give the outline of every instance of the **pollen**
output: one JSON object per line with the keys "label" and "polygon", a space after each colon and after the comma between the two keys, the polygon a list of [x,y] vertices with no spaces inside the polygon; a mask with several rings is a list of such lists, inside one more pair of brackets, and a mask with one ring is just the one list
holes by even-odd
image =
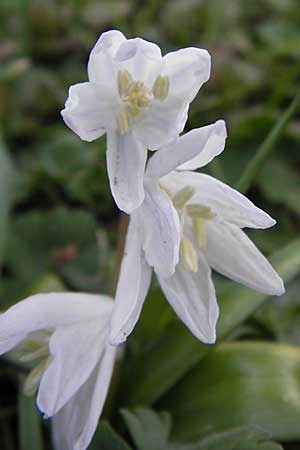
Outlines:
{"label": "pollen", "polygon": [[185,205],[192,197],[195,193],[195,189],[193,187],[189,186],[185,186],[185,187],[178,191],[176,195],[172,199],[174,207],[178,209],[182,209]]}
{"label": "pollen", "polygon": [[191,241],[187,236],[183,234],[181,239],[180,246],[180,257],[183,264],[185,268],[193,272],[197,272],[198,270],[198,262],[196,249]]}
{"label": "pollen", "polygon": [[167,76],[158,75],[153,85],[152,92],[154,96],[155,99],[162,101],[168,96],[169,86],[169,80]]}

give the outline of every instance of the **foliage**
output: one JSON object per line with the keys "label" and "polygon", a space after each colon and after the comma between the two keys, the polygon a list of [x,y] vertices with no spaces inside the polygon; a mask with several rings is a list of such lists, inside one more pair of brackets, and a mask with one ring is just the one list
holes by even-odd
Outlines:
{"label": "foliage", "polygon": [[[299,361],[300,205],[299,107],[295,108],[283,127],[284,115],[299,93],[300,13],[298,0],[227,1],[225,7],[220,1],[170,0],[163,2],[156,0],[60,0],[2,0],[0,7],[0,181],[1,185],[0,208],[1,310],[33,292],[65,289],[112,293],[118,215],[110,196],[105,169],[105,139],[88,144],[81,141],[64,126],[59,113],[64,103],[69,85],[86,79],[85,66],[89,51],[100,32],[110,28],[119,28],[129,36],[139,35],[158,42],[165,52],[178,47],[196,45],[208,48],[213,57],[212,77],[191,106],[187,128],[203,125],[225,117],[230,136],[224,154],[207,167],[209,172],[232,185],[242,184],[251,199],[278,220],[275,229],[250,232],[251,237],[272,260],[286,282],[287,294],[279,299],[270,299],[219,277],[215,279],[221,311],[217,346],[205,346],[196,341],[177,320],[154,282],[140,321],[125,350],[124,357],[119,363],[106,413],[108,422],[101,422],[90,449],[110,450],[273,450],[298,448],[300,444],[299,423],[300,397]],[[27,368],[15,364],[14,359],[1,359],[0,371],[2,395],[0,405],[0,447],[4,450],[51,450],[50,429],[38,417],[31,402],[19,392],[19,379]],[[273,140],[267,137],[271,130],[280,131]]]}

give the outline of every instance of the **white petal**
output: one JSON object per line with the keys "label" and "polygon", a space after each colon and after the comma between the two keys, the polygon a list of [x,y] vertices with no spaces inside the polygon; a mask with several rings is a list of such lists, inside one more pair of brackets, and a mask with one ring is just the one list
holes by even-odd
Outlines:
{"label": "white petal", "polygon": [[157,185],[151,182],[145,185],[145,200],[137,212],[140,218],[140,223],[143,224],[143,247],[148,264],[153,267],[155,271],[164,277],[168,277],[174,272],[179,256],[180,228],[178,215],[173,205],[171,200],[166,193],[161,190]]}
{"label": "white petal", "polygon": [[[186,159],[187,162],[181,165],[177,166],[177,170],[195,170],[202,167],[206,165],[210,162],[224,150],[226,140],[227,136],[226,124],[223,120],[219,120],[213,124],[199,129],[195,131],[191,145],[190,152],[194,142],[194,149],[197,146],[196,141],[198,138],[198,149],[200,149],[199,153],[194,157],[190,160]],[[187,143],[185,147],[189,148],[189,143]]]}
{"label": "white petal", "polygon": [[240,227],[263,228],[267,228],[273,226],[276,222],[265,212],[254,205],[251,201],[234,189],[210,176],[205,174],[187,171],[185,172],[173,172],[161,179],[161,181],[173,194],[187,185],[192,186],[196,192],[189,203],[198,203],[209,207],[223,219],[228,222],[235,224]]}
{"label": "white petal", "polygon": [[127,70],[135,81],[143,81],[150,90],[154,81],[161,69],[163,61],[160,49],[157,45],[141,38],[134,38],[123,42],[115,55],[115,59],[119,70]]}
{"label": "white petal", "polygon": [[281,279],[264,256],[260,252],[242,230],[235,225],[210,221],[211,222],[207,222],[206,235],[206,251],[208,263],[213,269],[230,278],[249,287],[269,295],[282,295],[284,292],[284,286]]}
{"label": "white petal", "polygon": [[113,303],[110,297],[96,295],[76,293],[52,293],[48,294],[40,294],[29,297],[13,306],[6,312],[0,315],[0,355],[10,350],[28,334],[43,329],[53,329],[58,326],[64,326],[76,323],[80,323],[95,318],[96,316],[100,319],[109,317],[112,309]]}
{"label": "white petal", "polygon": [[97,426],[107,394],[112,374],[116,349],[108,345],[103,358],[96,367],[87,381],[59,413],[55,415],[52,422],[52,426],[54,446],[56,450],[86,450],[89,445],[96,430]]}
{"label": "white petal", "polygon": [[168,301],[179,317],[196,337],[203,342],[208,343],[214,343],[216,339],[216,324],[219,314],[219,310],[216,298],[215,291],[211,278],[211,271],[203,255],[199,251],[198,256],[198,272],[192,272],[184,268],[183,264],[179,262],[172,277],[165,279],[159,277],[159,281],[162,289]]}
{"label": "white petal", "polygon": [[[54,332],[50,339],[49,349],[52,359],[51,363],[44,373],[40,383],[37,399],[37,403],[40,410],[44,413],[46,417],[51,417],[55,414],[63,407],[85,382],[94,369],[100,358],[104,348],[106,340],[107,324],[97,318],[81,323],[57,328]],[[109,316],[105,319],[109,320]]]}
{"label": "white petal", "polygon": [[138,319],[150,285],[152,270],[145,259],[142,247],[140,224],[134,212],[131,217],[127,233],[125,250],[121,266],[120,274],[116,291],[114,308],[111,322],[110,343],[113,345],[118,345],[126,340],[128,336],[132,331]]}
{"label": "white petal", "polygon": [[151,106],[148,110],[145,109],[144,117],[134,125],[135,132],[138,137],[150,151],[156,150],[167,144],[175,138],[182,130],[187,118],[187,113],[186,115],[187,108],[180,99],[174,98],[166,101],[153,100]]}
{"label": "white petal", "polygon": [[105,130],[115,119],[115,112],[117,109],[117,102],[114,98],[113,94],[105,87],[87,82],[74,85],[70,87],[68,97],[64,108],[61,112],[63,118],[68,127],[82,139],[89,142],[94,140],[104,134]]}
{"label": "white petal", "polygon": [[115,30],[111,30],[102,34],[94,46],[90,54],[88,65],[88,70],[89,80],[116,90],[117,92],[117,66],[114,60],[114,58],[119,48],[123,42],[126,42],[126,37],[119,31]]}
{"label": "white petal", "polygon": [[161,74],[169,77],[169,93],[168,98],[176,97],[181,99],[185,102],[188,103],[192,101],[201,87],[210,77],[210,56],[207,50],[190,47],[169,53],[164,56],[164,66]]}
{"label": "white petal", "polygon": [[156,152],[150,160],[147,166],[146,175],[149,177],[159,178],[167,174],[177,168],[181,170],[192,167],[191,171],[209,163],[214,157],[222,152],[224,148],[227,135],[225,122],[221,119],[213,124],[193,130],[176,139],[169,145]]}
{"label": "white petal", "polygon": [[147,150],[135,137],[131,131],[123,135],[117,132],[109,132],[107,135],[107,167],[111,191],[117,205],[121,210],[129,214],[140,206],[144,198],[144,188],[143,184],[145,167],[147,155]]}

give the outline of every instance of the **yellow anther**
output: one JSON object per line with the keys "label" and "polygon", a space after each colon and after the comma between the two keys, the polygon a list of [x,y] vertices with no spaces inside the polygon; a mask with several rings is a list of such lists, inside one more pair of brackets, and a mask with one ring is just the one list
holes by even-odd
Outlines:
{"label": "yellow anther", "polygon": [[34,395],[38,387],[40,381],[46,369],[49,365],[51,361],[51,357],[42,360],[35,368],[31,370],[25,381],[24,386],[24,394],[28,396]]}
{"label": "yellow anther", "polygon": [[184,188],[177,192],[177,194],[172,199],[174,207],[180,209],[184,207],[187,202],[191,199],[195,192],[194,188],[190,186],[185,186]]}
{"label": "yellow anther", "polygon": [[169,89],[169,80],[167,76],[158,75],[154,82],[153,86],[152,91],[153,94],[156,99],[162,101],[167,97]]}
{"label": "yellow anther", "polygon": [[206,233],[205,220],[201,218],[193,218],[192,222],[193,226],[194,234],[198,244],[200,248],[205,248],[206,240]]}
{"label": "yellow anther", "polygon": [[119,94],[121,98],[127,95],[128,95],[128,93],[129,87],[132,82],[132,78],[130,74],[127,70],[120,70],[118,73],[118,86]]}
{"label": "yellow anther", "polygon": [[170,198],[172,197],[172,193],[171,190],[166,187],[163,183],[159,182],[158,184],[159,184],[160,189],[166,193]]}
{"label": "yellow anther", "polygon": [[129,129],[130,123],[130,119],[128,111],[126,107],[120,107],[117,114],[117,125],[118,129],[121,134],[125,134]]}
{"label": "yellow anther", "polygon": [[207,220],[209,220],[215,217],[215,213],[213,213],[209,207],[199,204],[191,204],[186,206],[187,212],[190,217],[195,218],[201,218]]}
{"label": "yellow anther", "polygon": [[198,263],[197,254],[195,249],[192,243],[187,236],[183,235],[182,236],[180,244],[180,257],[185,268],[193,272],[197,272],[198,268]]}

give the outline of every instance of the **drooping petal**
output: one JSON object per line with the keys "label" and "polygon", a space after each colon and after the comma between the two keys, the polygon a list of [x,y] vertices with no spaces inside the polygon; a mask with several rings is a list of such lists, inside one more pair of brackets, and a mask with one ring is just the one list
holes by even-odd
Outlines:
{"label": "drooping petal", "polygon": [[111,30],[101,34],[101,35],[91,51],[88,64],[88,70],[89,80],[98,84],[113,88],[115,91],[117,88],[117,72],[118,68],[114,60],[114,58],[122,43],[127,42],[125,37],[119,30]]}
{"label": "drooping petal", "polygon": [[40,294],[29,297],[13,306],[4,313],[0,315],[0,355],[10,350],[29,334],[35,331],[46,329],[53,329],[59,326],[64,326],[91,320],[96,317],[108,317],[112,309],[113,303],[110,297],[96,295],[76,293],[51,293],[47,294]]}
{"label": "drooping petal", "polygon": [[284,292],[284,286],[282,280],[266,259],[242,230],[235,225],[231,224],[208,221],[206,229],[206,253],[208,262],[211,267],[222,274],[240,283],[269,295],[282,295]]}
{"label": "drooping petal", "polygon": [[111,191],[117,205],[121,210],[129,214],[140,206],[144,198],[144,188],[143,184],[145,167],[147,155],[147,150],[136,138],[133,132],[129,131],[123,135],[117,132],[107,132],[107,150],[106,154],[107,160],[107,167]]}
{"label": "drooping petal", "polygon": [[225,122],[222,119],[213,124],[193,130],[176,139],[172,143],[155,153],[148,163],[146,173],[147,177],[159,178],[167,174],[176,168],[182,170],[191,167],[190,170],[194,170],[205,165],[224,150],[227,135]]}
{"label": "drooping petal", "polygon": [[133,38],[125,41],[121,44],[115,56],[115,60],[119,70],[127,70],[135,81],[142,81],[150,90],[156,77],[160,72],[163,62],[160,48],[154,43],[145,40],[141,38]]}
{"label": "drooping petal", "polygon": [[98,138],[104,134],[105,130],[111,123],[115,123],[115,112],[117,109],[117,101],[111,91],[103,85],[98,85],[88,82],[73,85],[69,88],[69,92],[65,107],[61,112],[63,118],[67,126],[83,140],[90,142]]}
{"label": "drooping petal", "polygon": [[135,213],[133,213],[130,219],[126,240],[126,244],[119,277],[115,298],[115,302],[111,322],[110,343],[113,345],[118,345],[126,340],[128,336],[132,331],[138,319],[150,285],[152,270],[146,261],[142,248],[141,225]]}
{"label": "drooping petal", "polygon": [[[190,160],[186,160],[184,164],[177,166],[177,170],[196,170],[206,165],[210,162],[217,156],[222,153],[224,149],[227,136],[226,124],[223,120],[219,120],[213,124],[199,129],[198,136],[196,132],[193,141],[196,145],[196,139],[199,138],[198,147],[199,149],[201,140],[203,145],[199,153],[194,157]],[[201,129],[203,133],[200,133]]]}
{"label": "drooping petal", "polygon": [[72,398],[54,417],[52,422],[52,426],[54,446],[56,450],[86,450],[90,443],[95,432],[101,414],[108,390],[112,374],[116,350],[113,346],[107,346],[102,359],[97,365],[87,381]]}
{"label": "drooping petal", "polygon": [[186,269],[181,262],[179,262],[174,273],[171,277],[166,279],[159,277],[159,282],[164,293],[168,301],[175,311],[178,316],[195,336],[204,343],[214,343],[216,339],[216,324],[219,314],[219,310],[216,298],[215,291],[211,278],[211,271],[202,253],[198,251],[198,272],[193,272]]}
{"label": "drooping petal", "polygon": [[[70,399],[86,381],[94,369],[100,358],[106,343],[107,324],[98,318],[85,322],[57,328],[54,332],[50,339],[49,349],[52,361],[44,373],[40,383],[37,399],[37,403],[40,410],[44,413],[46,417],[51,417],[57,413]],[[108,316],[105,321],[109,320]]]}
{"label": "drooping petal", "polygon": [[190,47],[171,52],[164,56],[164,65],[162,71],[162,75],[169,77],[169,94],[167,100],[172,97],[179,98],[185,102],[188,103],[192,101],[201,87],[210,77],[210,67],[211,65],[209,53],[204,49]]}
{"label": "drooping petal", "polygon": [[145,199],[138,211],[144,227],[143,246],[148,264],[153,267],[156,273],[163,277],[167,277],[173,274],[179,257],[180,227],[178,215],[168,195],[164,192],[154,183],[146,183],[145,188]]}
{"label": "drooping petal", "polygon": [[273,226],[276,222],[265,212],[257,207],[249,200],[237,191],[225,184],[208,175],[200,173],[196,173],[188,171],[184,172],[176,172],[174,171],[161,179],[161,183],[174,194],[185,186],[192,186],[195,190],[195,194],[190,201],[190,203],[198,203],[208,207],[226,221],[241,227],[260,228],[264,229]]}

